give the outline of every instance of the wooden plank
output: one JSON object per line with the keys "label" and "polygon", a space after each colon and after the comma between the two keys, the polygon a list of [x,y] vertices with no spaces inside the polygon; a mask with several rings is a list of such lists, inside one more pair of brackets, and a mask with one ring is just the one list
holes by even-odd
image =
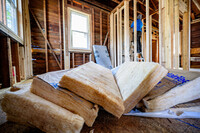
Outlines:
{"label": "wooden plank", "polygon": [[103,45],[102,40],[102,11],[100,11],[100,45]]}
{"label": "wooden plank", "polygon": [[114,67],[114,15],[115,14],[111,13],[110,18],[110,53],[112,66]]}
{"label": "wooden plank", "polygon": [[105,46],[108,39],[109,33],[109,31],[108,31],[105,38],[103,45]]}
{"label": "wooden plank", "polygon": [[85,64],[85,53],[83,53],[83,64]]}
{"label": "wooden plank", "polygon": [[60,0],[58,0],[58,11],[59,25],[59,38],[60,52],[60,62],[61,70],[63,67],[63,62],[62,49],[62,37],[61,24],[61,5]]}
{"label": "wooden plank", "polygon": [[[43,0],[43,10],[44,16],[43,14],[44,18],[44,33],[45,39],[46,37],[48,40],[47,33],[47,28],[46,23],[47,25],[46,20],[46,0]],[[46,68],[46,72],[48,72],[48,48],[46,39],[45,40],[45,60]]]}
{"label": "wooden plank", "polygon": [[114,24],[114,28],[112,29],[114,29],[113,34],[114,35],[113,40],[113,54],[114,58],[113,56],[114,60],[114,66],[112,67],[116,67],[116,61],[117,57],[116,52],[117,38],[117,34],[116,30],[117,26],[116,28],[117,24],[116,18],[117,20],[116,16],[117,18],[117,12],[113,14],[115,15],[113,16],[114,18],[114,22],[113,20]]}
{"label": "wooden plank", "polygon": [[199,23],[200,22],[200,18],[198,19],[192,20],[191,24]]}
{"label": "wooden plank", "polygon": [[149,59],[149,45],[150,37],[149,39],[150,35],[150,31],[149,22],[150,24],[149,19],[149,0],[146,0],[146,62],[147,62],[151,61]]}
{"label": "wooden plank", "polygon": [[9,70],[10,84],[11,87],[13,84],[13,71],[12,62],[12,58],[11,45],[11,41],[9,37],[7,37],[7,44],[8,56]]}
{"label": "wooden plank", "polygon": [[163,33],[162,28],[162,0],[159,0],[159,62],[162,66],[162,57],[163,59],[162,54],[162,50],[163,40],[163,36],[162,31]]}
{"label": "wooden plank", "polygon": [[70,53],[68,51],[68,38],[67,36],[68,34],[67,35],[68,31],[67,16],[67,10],[65,6],[65,0],[62,0],[62,8],[63,12],[62,10],[63,18],[63,41],[64,55],[64,69],[67,70],[65,69],[70,69]]}
{"label": "wooden plank", "polygon": [[[125,108],[125,112],[123,113],[127,113],[134,108],[139,101],[149,92],[153,89],[153,88],[168,72],[165,68],[160,65],[156,63],[150,62],[142,62],[144,63],[136,62],[127,62],[123,64],[122,64],[114,75],[120,91],[123,99]],[[139,75],[137,74],[140,73]]]}
{"label": "wooden plank", "polygon": [[200,57],[190,57],[190,61],[195,62],[200,62]]}
{"label": "wooden plank", "polygon": [[188,4],[188,11],[183,14],[183,54],[182,52],[183,60],[183,70],[189,70],[190,68],[190,44],[189,39],[190,41],[189,37],[190,39],[190,35],[189,31],[190,33],[190,27],[189,29],[190,25],[189,10],[190,5],[189,7],[189,0],[187,0]]}
{"label": "wooden plank", "polygon": [[137,36],[137,0],[134,0],[133,3],[134,13],[133,11],[134,17],[134,62],[137,62],[137,39],[138,41]]}
{"label": "wooden plank", "polygon": [[25,79],[25,75],[24,62],[25,55],[24,54],[24,47],[20,46],[19,49],[19,60],[20,72],[20,76],[21,80],[24,80]]}
{"label": "wooden plank", "polygon": [[118,7],[117,12],[117,54],[116,52],[117,60],[117,66],[119,66],[120,62],[119,63],[120,59],[119,61],[120,56],[119,52],[120,54],[120,47],[119,49],[120,45],[120,10]]}
{"label": "wooden plank", "polygon": [[29,1],[27,0],[23,0],[22,2],[23,24],[23,39],[25,51],[24,56],[25,54],[25,68],[24,66],[25,70],[25,79],[31,78],[33,75],[32,59],[31,46],[31,29],[30,22],[29,7],[28,5]]}
{"label": "wooden plank", "polygon": [[[107,111],[119,118],[123,114],[124,110],[124,107],[121,95],[111,71],[110,70],[99,65],[93,62],[89,62],[72,70],[68,71],[67,72],[62,78],[59,83],[61,87],[67,88],[69,90],[84,98],[85,99],[97,104],[101,106]],[[104,78],[102,78],[102,73],[103,75]]]}
{"label": "wooden plank", "polygon": [[120,34],[120,39],[119,50],[119,54],[118,52],[119,56],[119,65],[123,64],[122,63],[122,52],[123,48],[122,50],[123,40],[122,27],[122,20],[123,22],[122,17],[122,10],[125,8],[123,7],[121,8],[120,9],[120,16],[119,20],[120,18],[119,22],[120,20],[119,24],[120,23],[119,27],[120,31],[119,30]]}
{"label": "wooden plank", "polygon": [[200,52],[200,48],[191,48],[190,53],[193,54],[199,54]]}
{"label": "wooden plank", "polygon": [[200,98],[200,90],[198,86],[200,86],[200,79],[199,77],[181,86],[178,86],[161,95],[160,96],[148,101],[145,104],[149,111],[155,111],[164,110],[174,106],[181,103],[184,103],[195,100]]}
{"label": "wooden plank", "polygon": [[72,53],[72,68],[76,67],[75,66],[75,61],[74,54],[76,53]]}
{"label": "wooden plank", "polygon": [[12,42],[11,50],[12,56],[12,66],[15,66],[16,70],[16,78],[17,82],[20,82],[21,81],[20,74],[20,67],[21,67],[19,63],[19,43],[15,42]]}
{"label": "wooden plank", "polygon": [[200,11],[200,2],[197,0],[192,0],[194,4],[195,4],[199,11]]}
{"label": "wooden plank", "polygon": [[169,68],[174,68],[174,44],[175,46],[174,41],[174,16],[175,18],[174,13],[174,1],[172,1],[174,0],[170,1],[169,5],[170,3],[170,28],[171,36],[170,34],[171,47],[171,51],[170,52],[171,56],[170,60],[170,64]]}
{"label": "wooden plank", "polygon": [[149,61],[152,62],[152,46],[153,48],[152,44],[153,46],[152,41],[152,15],[150,15],[149,25],[150,31],[150,32],[149,36],[150,34],[149,39],[149,59],[150,57]]}
{"label": "wooden plank", "polygon": [[129,50],[130,37],[129,36],[130,32],[129,34],[129,2],[130,1],[126,0],[124,2],[124,48],[125,62],[130,61]]}
{"label": "wooden plank", "polygon": [[175,46],[174,49],[175,47],[174,51],[175,49],[175,54],[174,58],[175,62],[174,63],[175,69],[178,69],[179,67],[179,0],[175,0],[174,7],[175,5],[175,34],[174,38],[175,42]]}

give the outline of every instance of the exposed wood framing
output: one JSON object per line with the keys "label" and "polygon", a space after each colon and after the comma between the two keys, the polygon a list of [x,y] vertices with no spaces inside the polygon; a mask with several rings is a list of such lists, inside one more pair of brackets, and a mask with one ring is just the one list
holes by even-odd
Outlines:
{"label": "exposed wood framing", "polygon": [[134,62],[138,61],[137,60],[137,0],[133,0],[133,4],[134,12],[133,11],[134,17]]}
{"label": "exposed wood framing", "polygon": [[60,0],[58,0],[58,8],[59,22],[59,38],[60,52],[60,65],[62,70],[63,66],[63,62],[62,59],[63,61],[62,51],[63,53],[62,48],[62,37],[61,24],[61,5]]}
{"label": "exposed wood framing", "polygon": [[[144,33],[145,35],[144,30],[144,25],[142,28],[142,34],[141,38],[142,42],[142,54],[144,58],[144,56],[145,44],[144,45],[145,42]],[[142,19],[142,23],[144,23],[144,19]]]}
{"label": "exposed wood framing", "polygon": [[200,62],[200,57],[190,57],[190,60],[193,62]]}
{"label": "exposed wood framing", "polygon": [[149,43],[150,39],[149,36],[150,38],[150,33],[149,20],[149,0],[146,0],[146,62],[147,62],[151,61],[149,59]]}
{"label": "exposed wood framing", "polygon": [[179,0],[179,10],[180,10],[182,14],[186,12],[187,12],[187,5],[183,0]]}
{"label": "exposed wood framing", "polygon": [[153,48],[152,43],[152,15],[150,15],[149,26],[150,30],[149,33],[150,31],[149,38],[149,59],[150,57],[149,61],[152,62],[152,46]]}
{"label": "exposed wood framing", "polygon": [[111,13],[110,18],[110,30],[111,28],[110,33],[110,53],[112,66],[114,66],[114,29],[113,31],[114,27],[114,15],[115,14]]}
{"label": "exposed wood framing", "polygon": [[162,48],[163,40],[162,27],[162,0],[159,0],[159,62],[162,66],[162,57],[163,59],[162,54]]}
{"label": "exposed wood framing", "polygon": [[39,22],[34,14],[30,8],[30,11],[36,23],[40,30],[40,32],[41,32],[49,47],[57,63],[60,68],[61,69],[62,69],[60,65],[59,61],[56,55],[53,50],[53,49],[51,45],[44,34],[42,29],[39,23]]}
{"label": "exposed wood framing", "polygon": [[7,45],[8,55],[9,69],[10,85],[11,87],[13,84],[13,72],[12,63],[12,59],[11,46],[11,41],[9,37],[7,37]]}
{"label": "exposed wood framing", "polygon": [[75,58],[74,57],[75,53],[72,53],[72,68],[76,67],[75,66]]}
{"label": "exposed wood framing", "polygon": [[119,53],[120,51],[120,47],[119,49],[120,45],[120,10],[118,7],[117,12],[117,24],[116,22],[117,26],[117,55],[116,53],[117,59],[117,67],[120,63],[119,59],[120,57]]}
{"label": "exposed wood framing", "polygon": [[83,55],[83,64],[85,64],[85,52]]}
{"label": "exposed wood framing", "polygon": [[179,0],[175,0],[174,7],[175,5],[175,18],[174,16],[175,22],[175,36],[174,37],[175,41],[175,45],[174,50],[175,50],[174,63],[175,69],[178,69],[179,67]]}
{"label": "exposed wood framing", "polygon": [[29,8],[28,3],[30,2],[27,0],[23,0],[22,2],[23,24],[23,38],[25,53],[24,52],[25,58],[24,60],[25,64],[24,62],[25,68],[24,66],[25,70],[25,79],[27,79],[33,76],[32,64],[32,60],[31,45],[31,34],[30,23]]}
{"label": "exposed wood framing", "polygon": [[124,2],[124,46],[125,52],[124,50],[125,54],[124,52],[125,56],[125,62],[130,61],[129,52],[129,45],[130,41],[129,34],[129,2],[130,1],[126,0]]}
{"label": "exposed wood framing", "polygon": [[192,0],[194,4],[195,4],[199,11],[200,11],[200,1],[196,0]]}
{"label": "exposed wood framing", "polygon": [[105,46],[108,39],[109,33],[109,31],[108,31],[105,38],[103,45]]}
{"label": "exposed wood framing", "polygon": [[123,64],[122,63],[122,55],[123,51],[122,53],[123,47],[122,49],[123,45],[122,47],[123,43],[123,35],[122,30],[123,32],[122,27],[122,20],[123,22],[122,17],[122,10],[124,10],[124,6],[120,8],[120,15],[119,20],[120,18],[119,22],[120,20],[120,27],[119,25],[120,29],[120,39],[119,37],[120,40],[119,51],[118,55],[119,53],[119,60],[118,58],[119,62],[119,65]]}
{"label": "exposed wood framing", "polygon": [[174,55],[174,0],[170,0],[170,4],[169,2],[170,6],[170,18],[169,16],[170,22],[170,26],[171,36],[170,34],[171,42],[171,56],[170,63],[171,63],[169,67],[169,68],[173,68],[174,64],[173,60],[174,58],[173,59]]}
{"label": "exposed wood framing", "polygon": [[191,48],[190,53],[193,54],[199,54],[200,52],[200,48]]}
{"label": "exposed wood framing", "polygon": [[103,45],[102,40],[102,11],[100,11],[100,45]]}
{"label": "exposed wood framing", "polygon": [[192,20],[191,24],[199,23],[200,22],[200,18],[198,19]]}
{"label": "exposed wood framing", "polygon": [[[43,14],[44,18],[44,33],[45,39],[46,37],[48,40],[47,33],[46,18],[46,0],[43,0],[43,10],[44,16]],[[46,72],[48,72],[48,48],[46,38],[45,41],[45,60],[46,68]]]}
{"label": "exposed wood framing", "polygon": [[65,69],[70,69],[70,53],[68,51],[68,36],[67,38],[68,33],[67,35],[68,27],[67,21],[65,21],[67,18],[67,9],[65,7],[65,0],[62,0],[62,8],[63,12],[62,10],[63,16],[63,40],[64,54],[64,69],[67,70]]}
{"label": "exposed wood framing", "polygon": [[190,0],[187,0],[187,6],[188,4],[187,13],[186,11],[183,15],[183,40],[184,38],[183,45],[183,54],[182,52],[183,60],[183,69],[185,70],[189,70],[190,68],[190,7],[191,9],[190,5],[191,6]]}

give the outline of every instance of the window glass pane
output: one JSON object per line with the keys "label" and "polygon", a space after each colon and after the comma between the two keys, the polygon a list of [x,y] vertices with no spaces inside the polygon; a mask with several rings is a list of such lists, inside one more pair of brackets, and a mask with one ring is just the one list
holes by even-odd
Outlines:
{"label": "window glass pane", "polygon": [[88,44],[87,46],[88,42],[88,34],[86,33],[82,33],[74,31],[72,31],[72,46],[75,48],[82,48],[87,49],[88,48]]}
{"label": "window glass pane", "polygon": [[15,5],[12,4],[8,1],[10,0],[6,0],[6,12],[7,26],[8,27],[14,32],[17,34],[17,22],[16,9]]}
{"label": "window glass pane", "polygon": [[71,14],[71,30],[79,31],[84,32],[88,32],[88,17],[89,16],[82,14],[72,11]]}

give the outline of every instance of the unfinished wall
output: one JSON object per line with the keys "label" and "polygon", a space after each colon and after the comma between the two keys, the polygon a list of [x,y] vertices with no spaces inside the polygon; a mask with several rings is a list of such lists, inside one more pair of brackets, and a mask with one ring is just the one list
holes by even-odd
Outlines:
{"label": "unfinished wall", "polygon": [[[64,49],[63,42],[63,29],[62,6],[62,0],[60,0],[60,7],[58,10],[59,4],[58,6],[59,1],[57,0],[46,0],[46,23],[47,35],[47,39],[51,45],[54,50],[59,61],[62,57],[62,69],[64,69],[64,61],[63,49],[62,52],[62,56],[60,53],[60,48]],[[32,45],[33,67],[33,71],[34,75],[44,73],[47,71],[51,71],[60,70],[60,68],[52,54],[52,53],[49,49],[48,52],[48,69],[46,69],[45,45],[45,40],[32,14],[31,17],[31,35]],[[92,25],[94,38],[93,39],[92,44],[99,45],[103,44],[105,38],[107,33],[109,30],[109,17],[108,13],[100,9],[81,2],[67,0],[66,2],[65,0],[65,9],[68,5],[77,9],[89,11],[92,13],[92,10],[94,10],[94,13],[91,18],[94,18],[94,24]],[[29,0],[30,8],[33,13],[37,19],[44,33],[45,26],[44,23],[45,18],[44,13],[43,7],[44,9],[44,1],[39,0],[35,0],[33,1]],[[70,66],[71,68],[76,67],[89,61],[90,59],[90,53],[71,52],[70,55]],[[106,46],[110,47],[109,46],[109,40],[107,40]],[[61,29],[61,37],[60,39],[60,34],[59,29]],[[60,18],[59,20],[59,16],[60,14]]]}
{"label": "unfinished wall", "polygon": [[[192,24],[191,25],[191,68],[200,68],[200,59],[199,61],[200,55],[200,38],[199,40],[200,36],[200,22]],[[196,57],[198,58],[195,58]]]}

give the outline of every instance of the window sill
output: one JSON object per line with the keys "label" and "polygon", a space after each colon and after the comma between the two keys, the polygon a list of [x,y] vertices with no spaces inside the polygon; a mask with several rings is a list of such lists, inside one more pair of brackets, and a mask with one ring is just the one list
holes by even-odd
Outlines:
{"label": "window sill", "polygon": [[22,38],[17,35],[6,26],[1,22],[0,23],[0,31],[4,33],[2,34],[5,34],[15,40],[21,44],[23,44],[23,42]]}
{"label": "window sill", "polygon": [[69,49],[69,52],[74,53],[92,53],[92,50],[91,49],[87,50],[89,49]]}

